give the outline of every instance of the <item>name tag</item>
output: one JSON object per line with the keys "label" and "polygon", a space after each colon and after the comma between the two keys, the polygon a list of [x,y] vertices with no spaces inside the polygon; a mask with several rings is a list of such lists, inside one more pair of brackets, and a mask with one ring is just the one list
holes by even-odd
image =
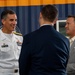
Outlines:
{"label": "name tag", "polygon": [[4,48],[4,47],[8,47],[8,45],[4,43],[3,44],[1,47]]}

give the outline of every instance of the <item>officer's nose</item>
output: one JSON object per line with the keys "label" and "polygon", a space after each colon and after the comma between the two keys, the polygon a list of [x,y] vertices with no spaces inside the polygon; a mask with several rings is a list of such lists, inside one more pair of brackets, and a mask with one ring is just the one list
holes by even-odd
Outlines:
{"label": "officer's nose", "polygon": [[13,25],[16,25],[17,23],[17,21],[13,21]]}

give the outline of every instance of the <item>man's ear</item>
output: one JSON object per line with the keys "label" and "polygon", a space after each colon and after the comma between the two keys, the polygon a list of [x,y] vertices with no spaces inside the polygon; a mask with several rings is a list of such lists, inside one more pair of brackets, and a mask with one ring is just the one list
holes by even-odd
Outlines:
{"label": "man's ear", "polygon": [[54,23],[55,25],[58,19],[57,17],[54,21]]}
{"label": "man's ear", "polygon": [[1,21],[4,26],[5,24],[5,20],[3,18]]}
{"label": "man's ear", "polygon": [[40,20],[42,17],[42,15],[40,11]]}

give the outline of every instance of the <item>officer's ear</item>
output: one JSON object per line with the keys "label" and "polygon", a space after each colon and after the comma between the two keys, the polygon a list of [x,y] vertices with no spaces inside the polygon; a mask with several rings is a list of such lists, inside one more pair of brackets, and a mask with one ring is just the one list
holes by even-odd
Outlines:
{"label": "officer's ear", "polygon": [[1,21],[3,26],[4,24],[5,26],[5,19],[3,19]]}

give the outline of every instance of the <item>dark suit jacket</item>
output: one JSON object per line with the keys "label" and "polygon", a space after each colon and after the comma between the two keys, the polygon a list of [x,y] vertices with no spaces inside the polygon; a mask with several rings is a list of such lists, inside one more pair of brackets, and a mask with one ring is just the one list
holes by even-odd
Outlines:
{"label": "dark suit jacket", "polygon": [[47,25],[45,26],[43,26],[37,30],[29,34],[28,34],[25,36],[24,37],[22,48],[20,56],[19,61],[20,75],[66,75],[66,67],[68,59],[69,53],[69,42],[67,38],[66,38],[55,30],[53,27],[54,26]]}

